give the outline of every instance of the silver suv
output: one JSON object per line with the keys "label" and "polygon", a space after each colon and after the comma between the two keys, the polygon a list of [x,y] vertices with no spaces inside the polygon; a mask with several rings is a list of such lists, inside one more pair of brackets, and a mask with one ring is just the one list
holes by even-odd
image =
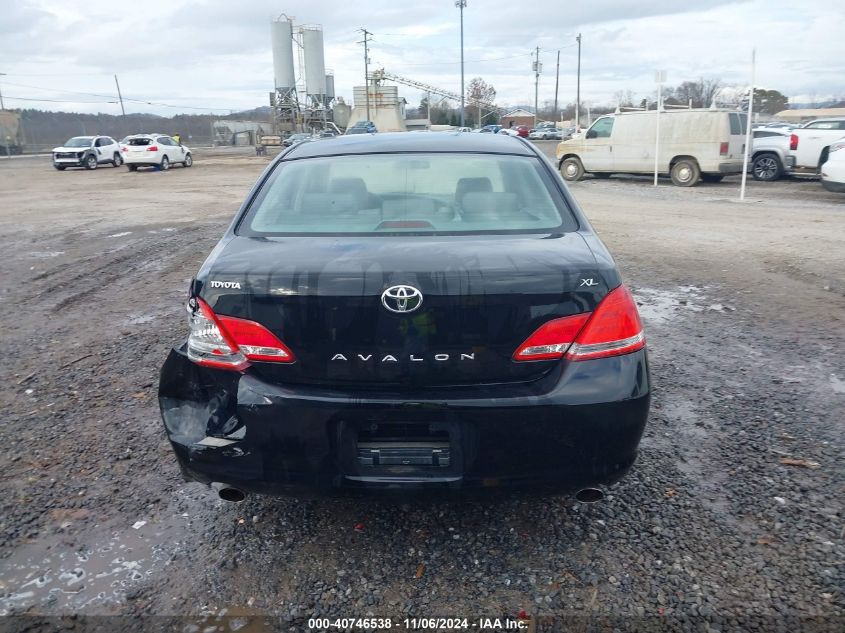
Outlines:
{"label": "silver suv", "polygon": [[795,164],[795,157],[790,154],[790,133],[789,129],[783,129],[766,127],[753,129],[752,154],[750,168],[753,178],[760,181],[775,181],[786,175],[790,174]]}

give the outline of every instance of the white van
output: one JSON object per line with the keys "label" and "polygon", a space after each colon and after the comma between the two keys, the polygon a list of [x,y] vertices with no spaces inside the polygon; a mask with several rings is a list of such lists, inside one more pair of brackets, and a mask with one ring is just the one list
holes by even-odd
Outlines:
{"label": "white van", "polygon": [[[661,110],[660,117],[659,173],[670,175],[673,183],[678,186],[694,186],[701,180],[718,183],[725,175],[741,173],[742,169],[747,115],[736,111],[708,109]],[[562,175],[568,181],[579,180],[586,172],[605,177],[615,173],[644,174],[654,173],[657,110],[620,113],[604,116],[596,120],[583,136],[559,143],[557,150],[558,165]]]}

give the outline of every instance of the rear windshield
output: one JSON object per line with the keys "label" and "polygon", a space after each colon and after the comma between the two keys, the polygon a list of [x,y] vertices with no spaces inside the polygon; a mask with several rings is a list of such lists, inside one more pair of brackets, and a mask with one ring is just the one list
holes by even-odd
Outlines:
{"label": "rear windshield", "polygon": [[240,224],[238,233],[244,235],[312,234],[467,233],[551,232],[577,230],[577,223],[543,165],[536,158],[504,155],[455,154],[375,154],[304,159],[280,163],[265,183]]}
{"label": "rear windshield", "polygon": [[146,146],[152,144],[153,140],[149,138],[134,138],[128,140],[128,145],[141,146]]}

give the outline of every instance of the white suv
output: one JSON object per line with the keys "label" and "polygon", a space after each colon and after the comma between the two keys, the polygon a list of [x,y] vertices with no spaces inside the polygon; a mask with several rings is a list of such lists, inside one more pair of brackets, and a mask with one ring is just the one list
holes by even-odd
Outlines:
{"label": "white suv", "polygon": [[128,169],[134,171],[141,166],[154,166],[166,171],[173,163],[180,163],[185,167],[191,167],[192,163],[191,150],[169,136],[158,134],[139,134],[126,137],[121,144],[121,152]]}
{"label": "white suv", "polygon": [[71,138],[62,145],[52,150],[52,159],[54,168],[61,171],[69,167],[84,167],[90,170],[96,169],[98,165],[107,163],[117,167],[122,164],[120,147],[111,137],[103,136],[81,136]]}

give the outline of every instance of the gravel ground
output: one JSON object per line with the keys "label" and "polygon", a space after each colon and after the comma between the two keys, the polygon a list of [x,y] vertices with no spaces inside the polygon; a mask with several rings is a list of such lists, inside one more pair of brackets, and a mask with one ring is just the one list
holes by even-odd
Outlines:
{"label": "gravel ground", "polygon": [[161,425],[155,395],[158,367],[185,330],[183,303],[189,279],[223,230],[267,159],[207,151],[192,168],[130,174],[124,170],[54,172],[43,159],[18,159],[1,165],[0,315],[6,361],[0,371],[2,494],[0,524],[0,612],[9,631],[60,624],[37,616],[87,615],[176,616],[175,630],[305,630],[310,617],[484,617],[525,616],[532,630],[641,630],[664,627],[698,631],[845,630],[843,429],[845,425],[845,262],[845,197],[828,194],[815,182],[750,183],[749,204],[736,203],[736,181],[684,190],[630,178],[586,179],[571,188],[616,257],[641,306],[648,333],[655,390],[649,425],[635,469],[600,504],[584,506],[567,499],[506,498],[488,501],[391,503],[375,500],[295,500],[252,497],[240,505],[224,504],[202,485],[182,483]]}

